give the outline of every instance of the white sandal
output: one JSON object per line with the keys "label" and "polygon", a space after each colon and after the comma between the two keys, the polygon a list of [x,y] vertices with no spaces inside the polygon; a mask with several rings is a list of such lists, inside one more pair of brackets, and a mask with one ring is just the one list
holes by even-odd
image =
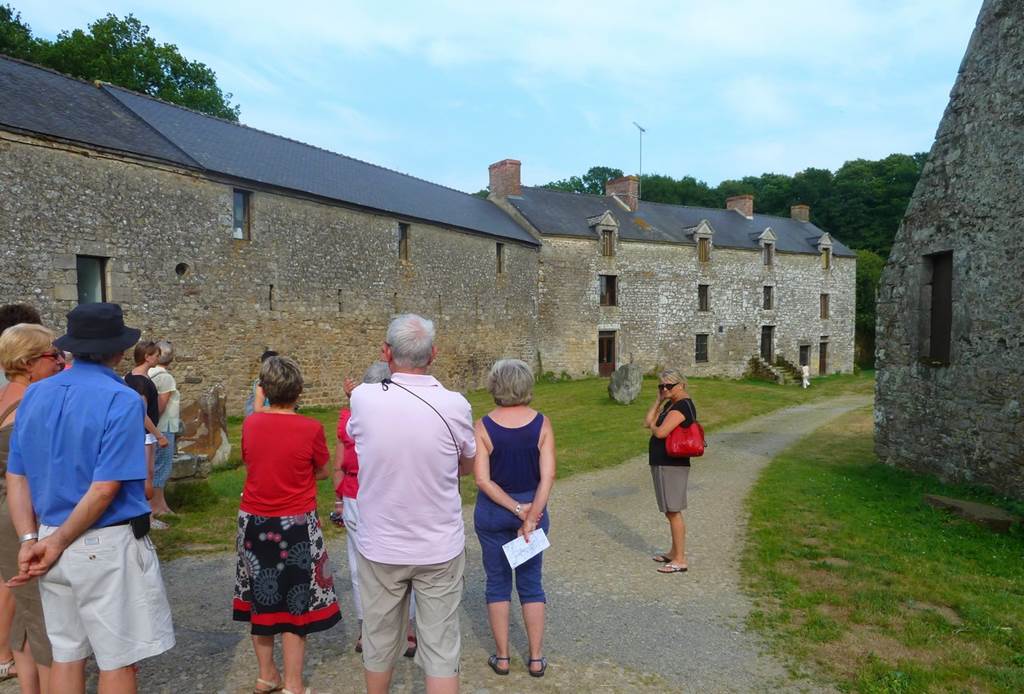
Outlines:
{"label": "white sandal", "polygon": [[15,666],[15,661],[13,658],[10,660],[0,664],[0,682],[19,677],[16,672],[12,673],[11,671]]}

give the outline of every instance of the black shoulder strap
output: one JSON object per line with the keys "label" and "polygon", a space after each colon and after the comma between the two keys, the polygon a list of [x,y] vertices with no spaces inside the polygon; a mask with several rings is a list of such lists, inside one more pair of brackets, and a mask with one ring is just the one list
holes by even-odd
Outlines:
{"label": "black shoulder strap", "polygon": [[454,444],[459,460],[462,457],[461,450],[453,431],[446,419],[432,404],[411,390],[389,379],[385,379],[381,381],[382,390],[387,391],[390,385],[396,386],[417,398],[433,410],[443,422],[448,430]]}

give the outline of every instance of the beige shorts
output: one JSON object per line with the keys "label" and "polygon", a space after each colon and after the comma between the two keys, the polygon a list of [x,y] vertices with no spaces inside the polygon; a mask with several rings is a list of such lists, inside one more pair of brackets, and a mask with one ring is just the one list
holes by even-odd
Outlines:
{"label": "beige shorts", "polygon": [[[47,632],[52,646],[53,660],[59,662],[74,662],[95,654],[99,670],[115,670],[167,651],[174,646],[175,640],[170,611],[155,549],[149,536],[137,540],[128,524],[87,531],[68,547],[50,571],[40,578],[39,583]],[[38,532],[41,539],[53,533],[57,528],[43,525]]]}
{"label": "beige shorts", "polygon": [[386,672],[392,669],[405,651],[411,594],[416,593],[415,628],[418,644],[415,660],[428,677],[453,677],[458,675],[461,655],[461,641],[459,611],[464,583],[465,553],[461,553],[447,562],[423,566],[389,565],[370,561],[357,552],[358,572],[363,610],[362,644],[364,668],[374,672]]}

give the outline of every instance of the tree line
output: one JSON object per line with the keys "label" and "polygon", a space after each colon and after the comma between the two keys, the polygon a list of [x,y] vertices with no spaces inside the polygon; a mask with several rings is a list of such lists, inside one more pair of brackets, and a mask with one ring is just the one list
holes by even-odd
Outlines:
{"label": "tree line", "polygon": [[[858,363],[866,366],[873,363],[877,285],[894,237],[927,158],[927,153],[893,154],[878,160],[857,159],[847,162],[834,173],[828,169],[808,168],[791,176],[773,173],[726,180],[713,187],[691,176],[674,177],[662,174],[644,174],[641,178],[641,199],[647,201],[700,207],[723,208],[727,198],[738,194],[753,194],[756,212],[789,217],[791,205],[801,203],[811,206],[811,221],[857,252],[856,292],[857,296],[856,328]],[[623,176],[623,170],[612,167],[594,166],[584,174],[550,182],[544,188],[587,194],[603,195],[606,181]]]}
{"label": "tree line", "polygon": [[238,122],[240,107],[231,103],[232,94],[224,92],[218,85],[215,72],[203,63],[185,58],[174,44],[158,43],[149,35],[149,28],[131,14],[122,19],[110,14],[89,24],[86,30],[78,29],[61,31],[55,40],[34,36],[29,25],[22,21],[20,14],[11,5],[0,5],[0,54],[32,62],[89,81],[100,80],[221,118]]}

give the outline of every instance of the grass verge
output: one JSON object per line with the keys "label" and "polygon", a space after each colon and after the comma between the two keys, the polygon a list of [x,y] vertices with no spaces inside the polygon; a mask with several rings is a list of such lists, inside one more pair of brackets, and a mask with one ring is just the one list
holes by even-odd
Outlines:
{"label": "grass verge", "polygon": [[773,460],[747,499],[750,512],[749,538],[743,561],[744,577],[757,605],[748,625],[765,633],[780,652],[790,655],[796,667],[806,666],[812,675],[836,681],[842,690],[869,693],[938,692],[1024,692],[1024,533],[1018,525],[1010,535],[996,535],[922,504],[923,493],[938,493],[994,504],[1021,514],[1024,507],[981,490],[944,485],[933,479],[877,464],[873,451],[871,412],[864,409],[837,430],[835,424],[814,434]]}
{"label": "grass verge", "polygon": [[[641,424],[656,391],[656,379],[645,379],[640,397],[630,405],[618,405],[607,396],[607,379],[592,379],[536,384],[533,405],[550,417],[555,430],[559,478],[612,466],[646,452],[647,433]],[[168,520],[171,527],[154,535],[162,557],[168,559],[188,553],[232,549],[234,541],[234,522],[244,478],[240,455],[241,418],[230,418],[229,435],[233,448],[229,469],[215,471],[206,484],[174,486],[168,489],[169,504],[181,514]],[[691,379],[690,386],[703,425],[708,432],[763,413],[820,398],[853,393],[864,394],[873,392],[873,372],[863,372],[857,375],[840,375],[816,379],[810,389],[751,381],[715,379]],[[302,413],[322,421],[333,454],[338,409],[328,408],[305,408]],[[494,406],[488,392],[480,390],[467,393],[475,416],[480,417]],[[333,507],[333,490],[326,481],[319,484],[319,497],[322,516]],[[476,488],[469,476],[461,481],[464,503],[475,501]],[[325,527],[328,536],[341,531]]]}

